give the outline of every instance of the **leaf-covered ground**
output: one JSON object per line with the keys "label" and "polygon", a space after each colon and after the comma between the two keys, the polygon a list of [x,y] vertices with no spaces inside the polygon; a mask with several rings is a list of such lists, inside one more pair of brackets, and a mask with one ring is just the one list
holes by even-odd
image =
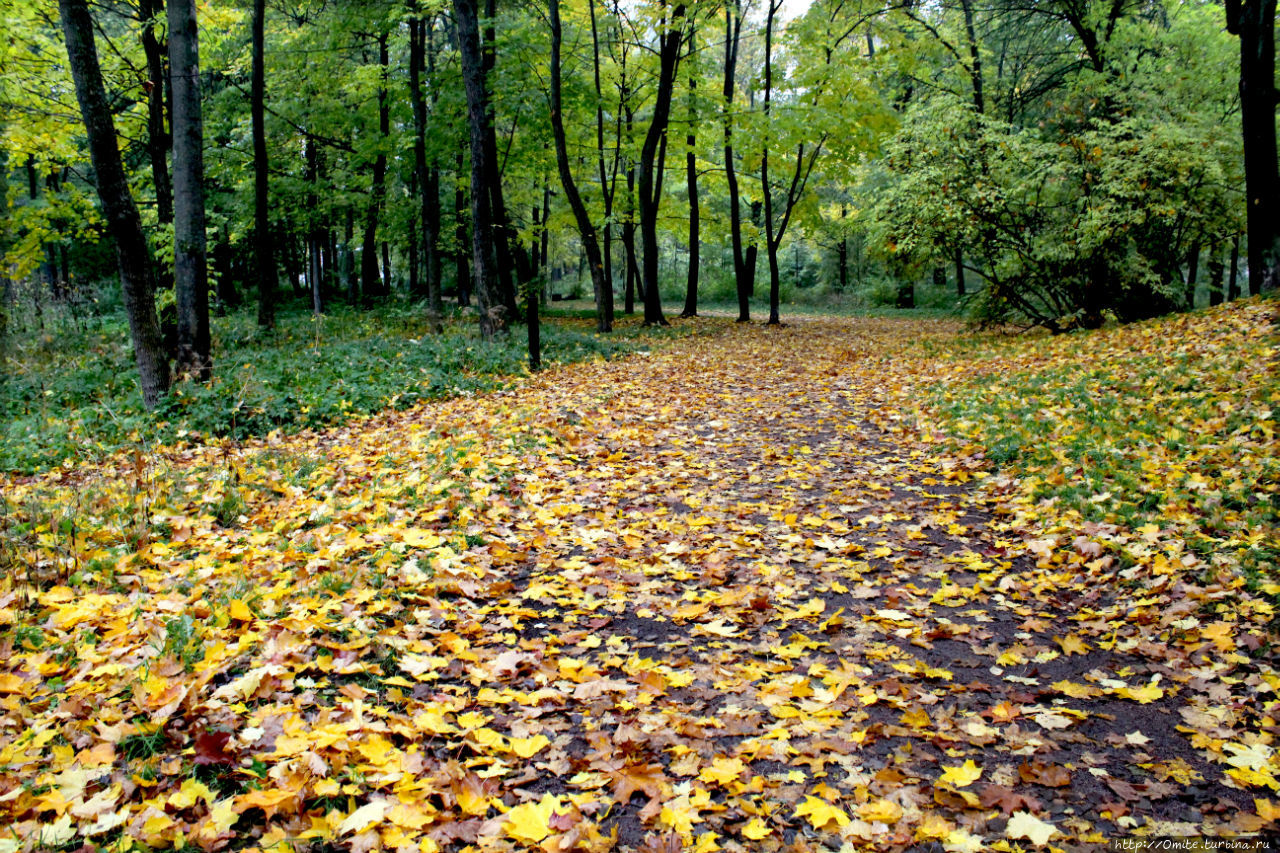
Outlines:
{"label": "leaf-covered ground", "polygon": [[[1271,306],[1254,304],[1061,341],[989,341],[976,348],[948,325],[878,320],[807,320],[779,330],[696,320],[709,331],[622,360],[556,368],[510,391],[423,405],[326,432],[164,451],[7,483],[0,629],[0,851],[46,847],[368,850],[1007,850],[1078,846],[1119,837],[1274,832],[1280,811],[1280,678],[1274,654],[1275,432]],[[1184,454],[1164,432],[1127,442],[1114,429],[1084,449],[1124,457],[1106,469],[1118,484],[1134,464],[1163,497],[1134,516],[1120,484],[1086,516],[1053,479],[1091,476],[1066,437],[1088,431],[1096,415],[1065,386],[1084,378],[1087,392],[1152,403],[1151,421],[1189,411]],[[1144,358],[1192,385],[1178,396],[1162,384],[1131,389],[1125,363]],[[1038,409],[1019,396],[1029,381],[1044,389]],[[1013,436],[1026,451],[995,446]]]}

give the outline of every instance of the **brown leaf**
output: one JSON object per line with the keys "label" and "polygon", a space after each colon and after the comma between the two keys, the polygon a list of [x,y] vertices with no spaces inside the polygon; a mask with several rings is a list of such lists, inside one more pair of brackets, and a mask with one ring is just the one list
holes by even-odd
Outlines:
{"label": "brown leaf", "polygon": [[1042,807],[1038,800],[1033,797],[1017,793],[1009,788],[994,784],[986,784],[981,792],[980,799],[983,806],[989,808],[999,807],[1007,816],[1021,810],[1035,813],[1041,811]]}

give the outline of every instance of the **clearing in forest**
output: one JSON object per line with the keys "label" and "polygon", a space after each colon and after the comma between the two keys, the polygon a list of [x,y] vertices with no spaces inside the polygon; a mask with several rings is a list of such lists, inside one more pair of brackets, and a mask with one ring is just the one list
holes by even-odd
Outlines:
{"label": "clearing in forest", "polygon": [[[877,320],[805,320],[781,329],[696,320],[700,332],[623,359],[556,368],[503,392],[423,405],[322,433],[177,448],[5,484],[6,501],[24,536],[7,527],[0,639],[0,851],[47,847],[369,850],[956,850],[1067,848],[1123,837],[1274,832],[1280,783],[1271,551],[1277,490],[1269,306],[1254,304],[1074,338],[969,345],[948,325]],[[1161,487],[1161,507],[1129,506],[1118,492],[1069,494],[1072,477],[1087,481],[1063,430],[1089,433],[1080,411],[1115,418],[1114,394],[1149,426],[1177,414],[1165,372],[1198,378],[1183,396],[1206,411],[1193,438],[1136,439],[1113,453],[1136,466],[1138,493]],[[1031,474],[1019,481],[991,469],[992,435],[1021,441]],[[1149,373],[1074,385],[1148,358]],[[1165,523],[1124,524],[1128,511],[1163,511]],[[1013,395],[1019,378],[1039,383],[1036,399]],[[1117,501],[1112,522],[1081,514]]]}

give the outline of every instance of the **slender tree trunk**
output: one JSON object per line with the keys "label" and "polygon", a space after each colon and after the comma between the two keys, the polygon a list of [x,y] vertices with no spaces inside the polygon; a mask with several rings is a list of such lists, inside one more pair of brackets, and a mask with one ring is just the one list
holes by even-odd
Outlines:
{"label": "slender tree trunk", "polygon": [[389,64],[388,33],[379,33],[377,38],[381,83],[378,92],[380,147],[374,162],[370,193],[366,214],[362,248],[361,271],[362,286],[366,300],[388,296],[390,292],[390,280],[379,276],[377,233],[381,209],[384,203],[387,165],[387,158],[385,148],[390,134],[387,76]]}
{"label": "slender tree trunk", "polygon": [[173,192],[167,156],[171,148],[171,140],[166,129],[165,108],[169,74],[165,66],[165,52],[156,35],[164,9],[163,0],[144,0],[139,6],[143,21],[141,40],[147,65],[148,80],[146,85],[147,103],[148,152],[153,184],[155,190],[157,219],[162,226],[174,222]]}
{"label": "slender tree trunk", "polygon": [[1239,91],[1240,91],[1247,208],[1248,251],[1247,264],[1250,293],[1254,295],[1280,287],[1280,165],[1277,161],[1275,59],[1275,19],[1277,0],[1226,0],[1227,30],[1240,38],[1241,53]]}
{"label": "slender tree trunk", "polygon": [[780,325],[779,307],[780,295],[780,274],[777,255],[777,243],[774,238],[773,193],[769,175],[769,139],[771,132],[772,58],[773,29],[776,14],[782,3],[767,0],[765,39],[763,106],[763,118],[765,137],[761,158],[761,190],[764,207],[766,246],[770,275],[770,313],[767,325]]}
{"label": "slender tree trunk", "polygon": [[980,51],[975,29],[972,0],[961,0],[965,26],[966,39],[970,56],[970,64],[968,69],[971,80],[972,98],[976,112],[982,115],[985,111],[984,85]]}
{"label": "slender tree trunk", "polygon": [[740,0],[725,3],[725,48],[723,90],[724,159],[729,200],[729,212],[734,274],[739,307],[738,322],[750,322],[750,296],[753,289],[753,281],[749,281],[743,246],[741,206],[732,140],[733,132],[733,103],[736,81],[736,68],[742,22]]}
{"label": "slender tree trunk", "polygon": [[269,213],[269,167],[265,136],[265,100],[264,33],[265,0],[254,0],[253,7],[251,45],[251,86],[250,103],[254,160],[255,200],[254,241],[259,301],[257,320],[259,327],[266,329],[274,328],[275,321],[276,264],[273,252]]}
{"label": "slender tree trunk", "polygon": [[1238,272],[1239,274],[1240,236],[1237,232],[1232,239],[1232,245],[1227,293],[1228,300],[1234,300],[1239,298],[1240,294]]}
{"label": "slender tree trunk", "polygon": [[[442,262],[440,247],[441,218],[440,213],[440,171],[434,157],[428,162],[424,149],[422,158],[415,156],[421,175],[425,279],[432,328],[438,332],[443,331]],[[424,49],[428,84],[431,90],[431,99],[434,110],[437,99],[437,87],[435,81],[436,44],[434,38],[434,19],[424,17],[420,22],[420,44]],[[425,111],[421,123],[421,136],[425,150],[426,126]]]}
{"label": "slender tree trunk", "polygon": [[[686,180],[690,211],[689,218],[689,264],[687,274],[685,302],[680,317],[697,317],[698,291],[700,268],[700,213],[695,149],[697,116],[696,94],[697,72],[689,74],[689,122],[686,137]],[[689,34],[689,55],[695,55],[695,31],[691,23]]]}
{"label": "slender tree trunk", "polygon": [[1188,253],[1188,273],[1186,281],[1184,300],[1186,309],[1190,310],[1195,308],[1195,302],[1198,274],[1201,247],[1195,244]]}
{"label": "slender tree trunk", "polygon": [[677,3],[666,18],[666,31],[660,36],[659,69],[653,112],[641,152],[638,178],[640,221],[643,249],[644,325],[668,325],[662,310],[659,286],[657,223],[661,192],[658,154],[666,135],[674,89],[676,71],[684,38],[681,28],[685,13],[684,3]]}
{"label": "slender tree trunk", "polygon": [[963,262],[963,249],[957,248],[954,253],[954,265],[957,295],[963,298],[966,294],[966,289],[965,274]]}
{"label": "slender tree trunk", "polygon": [[359,277],[356,270],[355,257],[354,230],[354,223],[355,215],[354,208],[348,205],[345,213],[344,236],[343,271],[348,304],[353,306],[359,303],[361,298]]}
{"label": "slender tree trunk", "polygon": [[197,22],[195,0],[168,0],[169,52],[173,94],[172,121],[174,176],[174,224],[175,292],[177,312],[177,371],[207,381],[212,374],[204,194],[203,132]]}
{"label": "slender tree trunk", "polygon": [[1223,283],[1225,267],[1222,256],[1222,244],[1216,241],[1209,247],[1207,264],[1209,295],[1209,302],[1210,306],[1222,304],[1223,299]]}
{"label": "slender tree trunk", "polygon": [[612,329],[614,318],[613,270],[612,255],[612,216],[615,194],[617,166],[619,155],[615,154],[613,175],[607,169],[604,136],[604,107],[601,77],[600,44],[594,0],[588,0],[592,39],[593,59],[593,79],[596,96],[596,128],[598,171],[603,203],[605,221],[601,235],[604,278],[606,285],[600,294],[602,311],[608,328]]}
{"label": "slender tree trunk", "polygon": [[507,327],[506,309],[495,276],[495,250],[490,190],[487,183],[490,170],[486,162],[488,156],[487,129],[489,118],[489,96],[485,78],[479,31],[479,14],[476,0],[453,0],[465,92],[468,106],[469,141],[471,160],[471,226],[473,257],[473,287],[479,313],[479,323],[482,336],[489,338],[505,332]]}
{"label": "slender tree trunk", "polygon": [[470,249],[470,241],[467,228],[467,216],[468,208],[467,197],[463,182],[463,155],[459,150],[455,159],[455,189],[454,198],[456,250],[454,254],[455,274],[459,307],[465,308],[470,306],[471,280],[472,282],[469,257]]}
{"label": "slender tree trunk", "polygon": [[[611,332],[612,326],[606,308],[606,291],[612,287],[605,279],[604,265],[594,225],[580,195],[570,167],[562,110],[561,73],[561,52],[562,30],[559,0],[549,0],[551,39],[550,80],[550,111],[558,171],[565,197],[574,215],[590,271],[597,310],[597,332]],[[536,305],[531,298],[531,321],[536,322]],[[533,354],[531,349],[530,357],[532,365]]]}
{"label": "slender tree trunk", "polygon": [[152,409],[169,387],[170,376],[154,301],[154,278],[151,254],[142,227],[141,219],[129,189],[120,154],[114,125],[107,99],[94,42],[94,24],[85,0],[59,0],[59,9],[70,69],[89,144],[99,197],[107,223],[116,245],[125,308],[129,322],[144,403]]}

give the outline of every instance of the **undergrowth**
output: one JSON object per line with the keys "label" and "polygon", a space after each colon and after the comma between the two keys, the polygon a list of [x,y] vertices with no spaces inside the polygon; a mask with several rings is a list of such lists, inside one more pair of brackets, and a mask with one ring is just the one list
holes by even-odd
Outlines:
{"label": "undergrowth", "polygon": [[[128,332],[122,316],[110,319],[94,329],[67,329],[7,342],[0,384],[0,470],[31,474],[63,464],[99,460],[125,447],[142,448],[192,436],[244,438],[277,430],[287,432],[339,424],[351,417],[438,398],[493,389],[526,372],[527,349],[522,326],[500,341],[481,341],[469,317],[452,317],[442,335],[431,335],[420,305],[396,303],[365,312],[341,307],[317,320],[305,310],[280,311],[275,331],[261,332],[248,311],[213,320],[215,376],[209,384],[179,383],[153,414],[143,410]],[[636,348],[639,331],[624,328],[612,337],[595,336],[587,323],[545,322],[542,335],[544,365],[612,355]]]}

